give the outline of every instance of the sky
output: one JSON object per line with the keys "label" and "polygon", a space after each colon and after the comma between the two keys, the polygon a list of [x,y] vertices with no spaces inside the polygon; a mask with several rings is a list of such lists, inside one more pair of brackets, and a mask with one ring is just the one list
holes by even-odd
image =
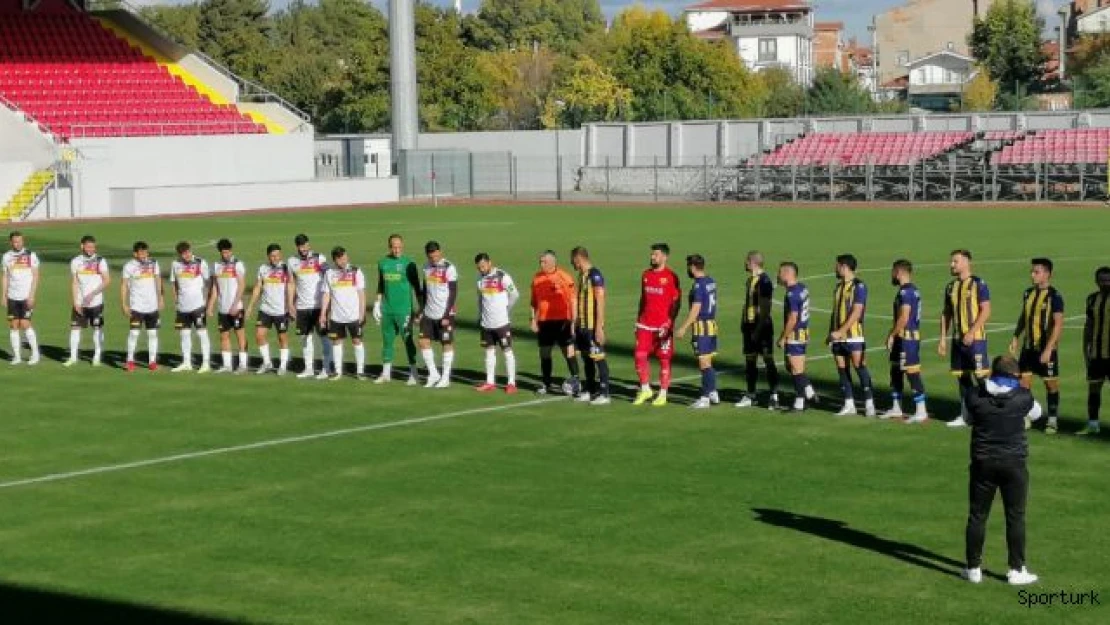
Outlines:
{"label": "sky", "polygon": [[[865,45],[870,44],[870,37],[867,30],[873,15],[903,3],[907,0],[815,0],[816,18],[821,21],[842,21],[845,25],[846,32],[845,39],[855,35]],[[684,8],[697,3],[702,0],[643,0],[639,2],[650,8],[662,9],[674,15],[680,15]],[[1042,15],[1046,16],[1046,35],[1050,35],[1054,26],[1058,24],[1059,18],[1055,16],[1054,0],[1036,0],[1038,6]],[[635,0],[599,0],[605,15],[610,18],[623,8],[635,3]],[[130,0],[132,4],[141,5],[148,4],[179,3],[186,0]],[[463,12],[472,12],[477,10],[481,0],[463,0]],[[433,3],[444,6],[453,6],[453,0],[427,0]],[[270,0],[272,6],[279,7],[285,5],[288,0]],[[369,0],[384,10],[387,0]],[[1056,4],[1062,6],[1063,0],[1057,0]]]}

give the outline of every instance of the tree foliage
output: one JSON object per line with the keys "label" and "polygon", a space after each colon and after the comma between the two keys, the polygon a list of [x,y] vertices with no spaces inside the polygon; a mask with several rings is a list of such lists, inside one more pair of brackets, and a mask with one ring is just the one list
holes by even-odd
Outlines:
{"label": "tree foliage", "polygon": [[816,70],[813,82],[806,94],[805,108],[808,114],[834,115],[839,114],[863,114],[875,111],[875,105],[870,95],[853,75],[832,68],[823,67]]}
{"label": "tree foliage", "polygon": [[992,80],[988,69],[980,67],[978,73],[965,85],[962,104],[962,111],[977,112],[989,111],[993,109],[998,93],[998,84]]}
{"label": "tree foliage", "polygon": [[521,49],[511,50],[507,49],[479,53],[478,64],[484,80],[491,91],[494,105],[497,110],[487,127],[495,129],[536,129],[542,126],[541,117],[556,85],[558,74],[566,63],[565,58],[543,45]]}
{"label": "tree foliage", "polygon": [[794,117],[802,114],[806,98],[805,89],[795,81],[794,77],[788,70],[776,67],[761,70],[757,76],[766,95],[762,103],[760,115],[765,117],[780,118]]}
{"label": "tree foliage", "polygon": [[200,49],[210,56],[223,62],[234,72],[254,80],[261,79],[269,62],[272,49],[270,41],[272,22],[268,15],[270,6],[267,0],[204,0],[199,5],[198,34]]}
{"label": "tree foliage", "polygon": [[468,21],[464,30],[470,43],[476,47],[493,50],[507,48],[530,48],[537,44],[565,53],[574,51],[579,43],[591,35],[604,30],[605,22],[598,0],[483,0],[476,16]]}
{"label": "tree foliage", "polygon": [[972,54],[981,66],[986,68],[1004,92],[1028,91],[1038,85],[1043,75],[1046,57],[1042,48],[1041,35],[1044,29],[1044,19],[1038,15],[1035,3],[1031,0],[997,0],[990,6],[984,18],[976,18],[968,41]]}
{"label": "tree foliage", "polygon": [[545,102],[543,124],[545,128],[577,127],[585,123],[616,120],[619,115],[629,115],[633,91],[622,85],[607,69],[588,56],[583,56],[575,61],[565,80]]}

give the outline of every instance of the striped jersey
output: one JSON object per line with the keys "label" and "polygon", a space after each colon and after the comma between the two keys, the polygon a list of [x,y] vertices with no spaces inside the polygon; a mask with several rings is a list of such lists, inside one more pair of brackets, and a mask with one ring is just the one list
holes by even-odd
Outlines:
{"label": "striped jersey", "polygon": [[897,320],[900,316],[901,310],[905,305],[910,308],[908,320],[900,338],[904,340],[921,340],[920,330],[922,307],[922,300],[920,291],[912,282],[900,286],[895,296],[893,307],[893,317]]}
{"label": "striped jersey", "polygon": [[1023,294],[1021,315],[1015,330],[1015,338],[1024,335],[1023,349],[1036,350],[1043,350],[1053,330],[1053,315],[1064,312],[1064,301],[1060,293],[1052,286],[1041,288],[1034,286],[1027,289]]}
{"label": "striped jersey", "polygon": [[793,330],[786,338],[786,342],[790,344],[806,344],[809,339],[810,308],[809,304],[810,296],[805,284],[799,282],[786,288],[783,305],[784,311],[784,325],[792,313],[797,315],[796,323]]}
{"label": "striped jersey", "polygon": [[1085,336],[1089,341],[1087,348],[1088,355],[1092,360],[1097,359],[1101,360],[1110,359],[1110,293],[1097,291],[1087,296],[1086,309],[1086,317]]}
{"label": "striped jersey", "polygon": [[581,329],[595,330],[597,328],[598,306],[596,295],[596,288],[605,289],[605,281],[603,275],[597,267],[591,267],[586,273],[579,273],[577,291],[577,327]]}
{"label": "striped jersey", "polygon": [[864,342],[864,321],[866,309],[868,291],[864,282],[856,277],[849,280],[842,280],[838,282],[834,290],[833,309],[830,326],[831,331],[837,330],[849,319],[853,308],[857,304],[863,306],[864,310],[854,324],[847,329],[844,342],[853,343]]}
{"label": "striped jersey", "polygon": [[693,326],[693,336],[716,336],[718,331],[716,318],[717,308],[717,285],[714,279],[708,276],[703,276],[694,279],[689,293],[688,302],[691,307],[696,303],[700,305],[697,319]]}
{"label": "striped jersey", "polygon": [[754,274],[748,277],[746,281],[746,287],[745,302],[743,310],[743,324],[754,324],[758,321],[760,300],[765,298],[768,299],[772,297],[774,286],[772,281],[768,274],[763,271],[758,274]]}
{"label": "striped jersey", "polygon": [[[990,301],[990,293],[986,282],[977,276],[972,275],[966,279],[954,279],[946,287],[945,295],[944,314],[952,320],[952,334],[954,338],[960,339],[969,332],[981,313],[982,304]],[[985,328],[974,337],[975,340],[986,340]]]}

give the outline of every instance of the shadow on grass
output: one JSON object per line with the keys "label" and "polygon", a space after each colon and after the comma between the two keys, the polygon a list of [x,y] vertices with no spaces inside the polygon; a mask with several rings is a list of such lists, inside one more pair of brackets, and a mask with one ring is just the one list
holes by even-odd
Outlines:
{"label": "shadow on grass", "polygon": [[89,625],[224,625],[249,623],[245,620],[230,620],[173,610],[99,598],[83,596],[3,582],[0,586],[0,604],[6,617],[4,622],[31,622],[49,624],[78,623]]}
{"label": "shadow on grass", "polygon": [[[779,527],[790,529],[879,554],[941,574],[958,577],[965,563],[928,550],[913,544],[884,538],[862,530],[852,528],[842,521],[799,514],[781,510],[762,508],[753,508],[757,521]],[[988,571],[984,571],[985,576],[1004,581],[1004,576]]]}

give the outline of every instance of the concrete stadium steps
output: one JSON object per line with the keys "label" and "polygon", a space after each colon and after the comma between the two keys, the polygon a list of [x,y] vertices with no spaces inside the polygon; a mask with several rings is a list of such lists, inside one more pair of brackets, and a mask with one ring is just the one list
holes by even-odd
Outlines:
{"label": "concrete stadium steps", "polygon": [[132,33],[122,24],[118,23],[107,15],[95,15],[94,19],[118,37],[138,49],[173,76],[179,78],[182,82],[210,100],[213,104],[221,106],[232,106],[255,122],[264,126],[270,134],[285,134],[286,128],[263,113],[256,107],[242,107],[236,102],[230,100],[217,90],[178,63],[168,58],[136,34]]}
{"label": "concrete stadium steps", "polygon": [[31,174],[11,198],[0,209],[0,222],[8,222],[21,219],[34,205],[54,180],[56,174],[50,170],[38,170]]}

